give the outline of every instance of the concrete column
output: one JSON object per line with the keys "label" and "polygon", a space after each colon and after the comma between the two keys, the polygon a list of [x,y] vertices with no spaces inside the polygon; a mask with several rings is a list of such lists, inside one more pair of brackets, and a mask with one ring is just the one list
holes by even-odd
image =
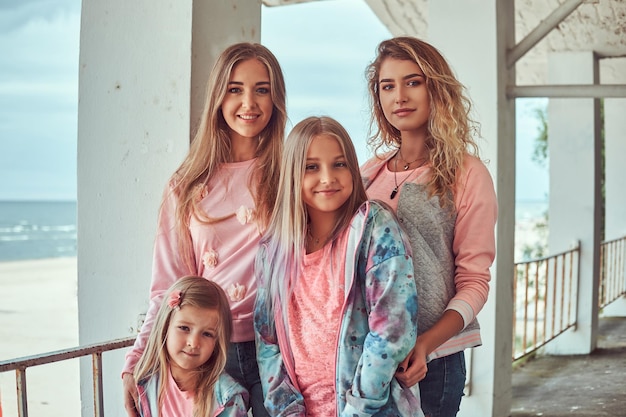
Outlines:
{"label": "concrete column", "polygon": [[[139,326],[138,317],[147,310],[149,285],[151,277],[152,249],[161,194],[168,179],[188,151],[189,141],[204,99],[205,83],[214,58],[229,44],[240,41],[260,41],[261,6],[259,0],[237,0],[226,2],[159,0],[139,0],[131,2],[119,0],[83,0],[80,51],[78,129],[78,289],[80,344],[87,344],[135,335]],[[120,372],[124,357],[122,350],[103,355],[105,415],[110,416],[125,416],[121,394]],[[81,363],[81,388],[83,415],[93,415],[91,363],[86,360]]]}
{"label": "concrete column", "polygon": [[442,51],[452,66],[461,82],[466,86],[474,104],[474,116],[481,124],[481,137],[478,141],[483,157],[494,179],[498,196],[499,214],[497,229],[497,258],[492,270],[492,280],[488,302],[478,316],[484,346],[465,352],[471,358],[468,362],[468,383],[466,396],[462,400],[459,416],[509,416],[511,403],[512,319],[512,304],[513,256],[515,213],[515,102],[506,98],[505,86],[514,82],[514,71],[505,67],[505,51],[514,45],[514,16],[513,1],[480,0],[469,2],[461,2],[453,0],[429,1],[429,41]]}
{"label": "concrete column", "polygon": [[[573,242],[580,241],[579,281],[577,303],[577,327],[569,330],[546,346],[546,352],[553,354],[588,354],[595,348],[597,341],[598,311],[598,282],[601,208],[600,161],[601,155],[599,105],[599,99],[550,99],[548,107],[548,127],[550,168],[549,225],[549,253],[554,254],[570,249]],[[593,84],[599,82],[598,64],[593,52],[582,52],[549,53],[548,66],[548,82],[552,84]]]}
{"label": "concrete column", "polygon": [[[626,176],[626,166],[623,162],[623,157],[626,153],[626,102],[626,98],[604,98],[605,182],[605,240],[619,239],[626,236],[626,195],[624,191],[623,180]],[[600,62],[601,83],[606,84],[626,84],[626,58],[617,58],[615,59],[605,59]],[[602,313],[606,316],[626,316],[626,297],[622,297],[605,308]],[[626,276],[626,270],[621,270],[622,277]],[[622,286],[621,291],[626,290]],[[624,252],[622,256],[626,256]]]}

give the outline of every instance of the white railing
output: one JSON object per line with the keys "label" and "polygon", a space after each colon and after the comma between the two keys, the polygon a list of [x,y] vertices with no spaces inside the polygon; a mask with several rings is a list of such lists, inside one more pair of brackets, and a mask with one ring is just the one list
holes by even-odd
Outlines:
{"label": "white railing", "polygon": [[600,269],[599,300],[599,305],[601,309],[605,307],[622,296],[626,295],[626,235],[624,237],[608,241],[602,243],[600,249],[601,256]]}
{"label": "white railing", "polygon": [[532,260],[516,263],[514,267],[513,296],[513,349],[512,356],[513,362],[535,351],[568,329],[576,324],[577,295],[578,291],[580,247],[578,243],[573,249],[553,255]]}

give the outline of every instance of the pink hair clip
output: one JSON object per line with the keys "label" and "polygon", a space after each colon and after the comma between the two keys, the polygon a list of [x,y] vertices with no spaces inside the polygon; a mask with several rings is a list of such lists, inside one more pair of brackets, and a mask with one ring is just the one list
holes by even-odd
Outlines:
{"label": "pink hair clip", "polygon": [[181,307],[180,306],[181,300],[181,296],[182,294],[180,290],[176,290],[171,292],[170,297],[168,302],[168,306],[172,309]]}

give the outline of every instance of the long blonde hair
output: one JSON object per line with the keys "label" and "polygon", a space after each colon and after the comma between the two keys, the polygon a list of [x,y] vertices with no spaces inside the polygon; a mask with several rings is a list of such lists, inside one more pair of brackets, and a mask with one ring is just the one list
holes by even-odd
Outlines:
{"label": "long blonde hair", "polygon": [[256,59],[266,67],[270,78],[270,91],[273,107],[271,118],[259,136],[256,154],[257,161],[248,181],[248,186],[255,200],[256,220],[260,230],[264,230],[268,223],[275,202],[286,120],[286,88],[281,68],[275,56],[264,46],[254,43],[237,43],[225,49],[216,61],[208,79],[205,104],[198,129],[191,143],[190,149],[185,159],[172,177],[170,181],[178,202],[176,213],[179,246],[190,273],[194,273],[194,256],[188,229],[191,216],[206,224],[221,221],[234,215],[218,218],[212,217],[210,213],[204,213],[198,205],[199,200],[198,195],[223,163],[229,162],[231,147],[228,127],[221,110],[221,105],[226,94],[231,73],[237,64],[250,59]]}
{"label": "long blonde hair", "polygon": [[170,321],[177,308],[171,308],[168,304],[170,294],[175,291],[180,291],[180,308],[188,305],[199,308],[217,310],[218,314],[217,339],[213,353],[207,362],[197,369],[194,404],[194,416],[209,416],[213,405],[214,387],[226,364],[228,347],[232,332],[232,317],[228,300],[222,288],[214,282],[198,276],[186,276],[176,281],[168,290],[164,296],[157,314],[144,351],[136,366],[133,374],[135,379],[138,383],[153,376],[158,376],[160,382],[158,394],[158,403],[160,409],[167,384],[170,357],[167,352],[166,343]]}
{"label": "long blonde hair", "polygon": [[473,136],[479,134],[479,124],[470,118],[471,102],[465,92],[465,88],[457,79],[445,58],[434,46],[414,37],[398,37],[380,42],[375,59],[367,68],[366,72],[371,107],[370,132],[368,143],[377,156],[382,148],[400,148],[401,133],[385,118],[380,100],[378,83],[382,63],[387,59],[405,60],[415,62],[424,73],[430,104],[430,115],[428,123],[428,136],[425,144],[429,151],[429,159],[432,175],[427,187],[431,195],[439,196],[442,204],[451,202],[450,198],[454,195],[457,178],[463,166],[463,160],[467,153],[478,156],[478,147]]}
{"label": "long blonde hair", "polygon": [[367,195],[362,183],[357,156],[350,136],[340,123],[329,117],[308,117],[295,125],[286,139],[280,174],[276,206],[261,244],[265,246],[267,251],[266,265],[257,263],[256,270],[268,268],[270,272],[265,281],[271,300],[268,304],[269,317],[273,317],[276,305],[280,302],[283,314],[287,312],[286,304],[298,274],[299,266],[304,252],[307,229],[309,219],[305,203],[302,198],[302,184],[305,171],[307,154],[311,143],[317,136],[328,135],[337,139],[346,159],[347,166],[352,176],[353,192],[343,206],[330,235],[329,241],[334,241],[349,224],[360,206],[366,201]]}

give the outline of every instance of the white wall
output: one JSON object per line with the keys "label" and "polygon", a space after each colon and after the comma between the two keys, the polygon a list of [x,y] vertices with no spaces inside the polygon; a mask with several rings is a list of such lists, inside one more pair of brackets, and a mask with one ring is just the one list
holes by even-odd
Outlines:
{"label": "white wall", "polygon": [[[546,346],[545,351],[554,354],[588,354],[595,348],[597,342],[599,249],[600,203],[600,179],[599,100],[590,98],[552,98],[548,105],[548,144],[550,164],[549,227],[549,253],[554,254],[571,249],[576,240],[581,243],[577,307],[577,327],[569,330]],[[592,51],[550,53],[549,58],[548,76],[550,84],[593,84],[599,82],[598,63]]]}
{"label": "white wall", "polygon": [[[605,163],[605,240],[617,239],[626,236],[626,194],[624,190],[624,178],[626,178],[626,165],[622,162],[626,151],[626,98],[606,98],[604,102]],[[615,58],[613,59],[605,59],[600,62],[600,75],[602,84],[626,84],[626,58]],[[622,297],[603,309],[603,316],[626,316],[626,297]],[[626,270],[621,270],[622,276],[626,276]]]}
{"label": "white wall", "polygon": [[[260,35],[261,5],[255,0],[181,2],[177,0],[139,0],[130,2],[119,0],[84,0],[82,6],[78,127],[78,261],[79,339],[82,345],[135,335],[138,315],[146,311],[151,271],[153,241],[161,195],[168,178],[180,163],[188,149],[189,139],[203,100],[206,79],[215,56],[229,44],[242,40],[259,41]],[[107,416],[124,416],[120,375],[124,351],[104,355],[105,412]],[[86,359],[81,366],[81,385],[83,416],[93,416],[91,365]]]}

